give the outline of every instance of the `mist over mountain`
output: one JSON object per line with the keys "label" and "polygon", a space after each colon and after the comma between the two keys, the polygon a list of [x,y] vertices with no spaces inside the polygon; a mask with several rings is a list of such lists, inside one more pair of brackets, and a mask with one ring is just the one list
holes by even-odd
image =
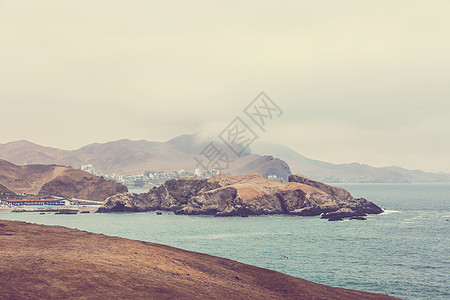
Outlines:
{"label": "mist over mountain", "polygon": [[[156,142],[143,140],[137,141],[126,140],[126,139],[104,143],[96,143],[88,145],[76,150],[63,150],[55,148],[41,146],[27,141],[18,141],[0,145],[0,158],[4,159],[18,165],[38,164],[59,164],[77,168],[85,164],[92,164],[98,172],[108,174],[140,174],[146,171],[176,171],[182,169],[190,171],[199,168],[198,163],[194,158],[198,156],[212,140],[207,139],[195,134],[181,135],[166,142]],[[266,177],[274,175],[286,181],[291,173],[287,164],[281,160],[253,154],[249,150],[245,150],[240,157],[233,153],[223,142],[214,140],[215,146],[229,158],[229,167],[226,172],[241,175],[257,172]]]}
{"label": "mist over mountain", "polygon": [[38,164],[56,164],[70,166],[76,169],[85,164],[92,164],[98,172],[109,174],[138,174],[148,171],[174,171],[182,169],[192,171],[199,166],[195,159],[211,142],[223,153],[227,155],[230,162],[227,172],[238,175],[243,175],[256,172],[261,174],[265,177],[272,175],[285,179],[292,173],[304,175],[316,180],[327,182],[390,182],[394,183],[415,182],[441,182],[450,181],[450,174],[438,173],[429,173],[418,170],[409,170],[398,167],[392,167],[378,168],[358,163],[334,164],[308,158],[285,146],[260,141],[256,141],[238,157],[224,142],[218,139],[211,139],[199,134],[184,134],[164,142],[159,142],[143,140],[133,141],[126,139],[104,143],[96,143],[88,145],[76,150],[65,150],[37,145],[28,141],[17,141],[4,144],[0,144],[0,158],[19,165]]}
{"label": "mist over mountain", "polygon": [[290,167],[293,174],[302,174],[316,180],[332,183],[352,182],[393,183],[420,182],[450,182],[450,174],[444,173],[430,173],[419,170],[410,170],[399,167],[385,167],[379,168],[364,164],[356,163],[334,164],[318,160],[308,158],[285,146],[267,142],[256,141],[251,147],[253,153],[257,153],[261,155],[269,154],[285,161]]}

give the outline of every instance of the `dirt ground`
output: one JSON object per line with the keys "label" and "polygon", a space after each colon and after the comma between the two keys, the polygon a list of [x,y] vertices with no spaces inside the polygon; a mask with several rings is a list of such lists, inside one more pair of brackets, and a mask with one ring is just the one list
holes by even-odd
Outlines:
{"label": "dirt ground", "polygon": [[277,272],[240,263],[230,260],[162,245],[97,234],[56,226],[46,226],[14,221],[0,221],[0,299],[176,299],[394,299],[388,296],[325,286]]}

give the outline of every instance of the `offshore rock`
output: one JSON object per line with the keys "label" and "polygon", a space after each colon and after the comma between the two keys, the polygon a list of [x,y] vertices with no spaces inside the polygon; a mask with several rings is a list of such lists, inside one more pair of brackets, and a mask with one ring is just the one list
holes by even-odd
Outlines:
{"label": "offshore rock", "polygon": [[[221,175],[206,179],[174,179],[166,181],[163,185],[154,188],[147,193],[141,194],[128,193],[115,195],[106,200],[97,212],[136,212],[162,210],[173,211],[177,214],[197,215],[232,216],[241,216],[275,214],[284,214],[306,216],[317,216],[323,214],[322,218],[340,218],[362,217],[368,214],[377,214],[383,212],[381,208],[366,199],[355,199],[344,189],[327,185],[299,175],[290,175],[289,182],[283,183],[269,180],[256,173],[243,176]],[[338,215],[331,215],[334,211]]]}

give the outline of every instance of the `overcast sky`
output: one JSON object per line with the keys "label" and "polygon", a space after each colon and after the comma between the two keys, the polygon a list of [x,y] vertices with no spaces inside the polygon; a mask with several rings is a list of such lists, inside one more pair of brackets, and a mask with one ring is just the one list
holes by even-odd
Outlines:
{"label": "overcast sky", "polygon": [[262,139],[285,145],[308,157],[337,163],[358,162],[379,166],[397,165],[414,169],[450,172],[450,0],[415,1],[411,0],[337,1],[210,1],[4,1],[0,0],[0,143],[24,139],[48,146],[75,149],[93,142],[103,142],[125,138],[164,141],[183,133],[193,133],[206,128],[219,131],[237,116],[243,116],[242,110],[261,91],[265,91],[285,113],[269,125],[266,132],[257,132]]}

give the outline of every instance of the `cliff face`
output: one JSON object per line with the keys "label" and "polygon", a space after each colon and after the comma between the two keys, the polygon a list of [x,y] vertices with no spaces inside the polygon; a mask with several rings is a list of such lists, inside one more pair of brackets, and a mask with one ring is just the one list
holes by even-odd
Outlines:
{"label": "cliff face", "polygon": [[34,165],[18,166],[9,162],[0,159],[0,194],[2,191],[2,186],[6,189],[4,193],[8,191],[15,193],[22,193],[37,194],[45,196],[57,196],[90,200],[103,201],[107,198],[118,193],[123,193],[127,192],[127,188],[123,185],[113,181],[109,181],[97,176],[95,176],[80,170],[76,170],[68,167],[55,165]]}
{"label": "cliff face", "polygon": [[11,191],[3,185],[1,183],[0,185],[0,193],[5,194],[13,194],[13,192]]}
{"label": "cliff face", "polygon": [[4,186],[5,185],[0,184],[0,200],[3,199],[7,199],[7,198],[15,195],[14,193]]}
{"label": "cliff face", "polygon": [[341,188],[334,187],[297,175],[289,176],[290,183],[282,183],[268,180],[257,174],[250,174],[245,176],[220,175],[209,179],[186,179],[170,180],[144,194],[119,194],[108,198],[98,212],[126,211],[131,212],[161,210],[173,211],[177,214],[206,214],[218,216],[241,216],[271,214],[286,214],[306,216],[312,216],[324,214],[323,217],[332,220],[336,220],[348,217],[362,217],[368,214],[382,213],[382,209],[365,199],[354,199],[349,192]]}
{"label": "cliff face", "polygon": [[113,195],[120,193],[125,193],[128,191],[126,187],[120,183],[114,181],[106,180],[101,177],[93,176],[89,177],[85,176],[81,178],[74,178],[66,175],[62,175],[44,184],[38,194],[44,196],[48,195],[73,198],[102,201]]}

